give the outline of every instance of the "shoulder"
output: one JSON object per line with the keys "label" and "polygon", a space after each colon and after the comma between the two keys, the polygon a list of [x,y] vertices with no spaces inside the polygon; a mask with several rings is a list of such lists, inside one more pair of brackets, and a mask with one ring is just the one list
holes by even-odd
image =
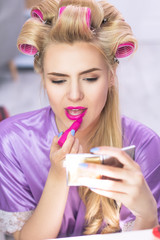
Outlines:
{"label": "shoulder", "polygon": [[[17,115],[9,118],[5,120],[0,123],[0,170],[3,180],[0,185],[0,191],[2,194],[0,201],[0,209],[7,211],[19,212],[28,211],[34,209],[41,196],[43,188],[45,184],[50,164],[49,156],[51,143],[52,143],[54,135],[56,134],[56,127],[53,112],[50,107],[45,107],[45,108]],[[9,185],[6,185],[6,181],[10,183]],[[41,181],[37,181],[38,178]],[[19,190],[17,193],[17,188]]]}
{"label": "shoulder", "polygon": [[[157,207],[159,213],[160,205],[160,200],[159,196],[160,188],[159,180],[160,172],[160,137],[151,129],[143,124],[139,122],[124,116],[122,118],[123,146],[131,145],[135,145],[135,158],[134,160],[138,163],[140,167],[144,177],[154,197],[157,202]],[[128,220],[124,221],[129,221],[129,219],[132,219],[132,215],[130,215],[129,210],[128,210],[123,207],[121,213],[121,217],[124,219],[128,214]]]}
{"label": "shoulder", "polygon": [[123,115],[122,120],[123,144],[124,146],[135,145],[136,148],[135,153],[135,161],[140,165],[145,177],[146,176],[150,174],[150,173],[156,169],[160,168],[160,138],[153,130],[141,123],[137,121],[124,116]]}
{"label": "shoulder", "polygon": [[7,134],[10,134],[14,132],[18,131],[19,135],[24,129],[31,129],[31,128],[36,130],[37,129],[42,129],[38,126],[41,125],[45,125],[46,122],[51,120],[50,119],[51,111],[52,111],[50,107],[46,107],[44,108],[32,111],[19,114],[12,116],[0,122],[0,135],[1,137]]}
{"label": "shoulder", "polygon": [[20,122],[26,119],[34,117],[37,117],[41,115],[45,115],[50,109],[50,107],[46,107],[44,108],[43,108],[35,110],[28,112],[26,112],[18,114],[11,116],[0,122],[1,130],[3,125],[4,126],[6,125],[8,126],[16,122]]}
{"label": "shoulder", "polygon": [[125,116],[122,116],[122,132],[124,144],[125,145],[133,142],[138,142],[136,143],[143,141],[143,143],[147,141],[147,142],[152,140],[153,139],[158,139],[156,140],[160,141],[158,134],[157,134],[151,129],[145,125],[135,120]]}
{"label": "shoulder", "polygon": [[51,108],[50,107],[47,107],[37,110],[16,115],[8,118],[0,122],[0,152],[3,153],[7,154],[8,158],[11,158],[13,152],[15,157],[19,153],[23,154],[22,153],[26,151],[27,150],[25,150],[27,146],[31,149],[35,148],[37,145],[37,149],[38,149],[43,146],[50,146],[54,136],[58,134],[58,131],[56,126],[54,114]]}

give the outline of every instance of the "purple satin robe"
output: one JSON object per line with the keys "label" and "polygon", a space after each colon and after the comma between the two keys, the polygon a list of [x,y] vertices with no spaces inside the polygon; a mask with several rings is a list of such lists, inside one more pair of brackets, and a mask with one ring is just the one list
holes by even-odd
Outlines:
{"label": "purple satin robe", "polygon": [[[59,134],[55,121],[54,113],[50,107],[46,107],[42,109],[21,114],[8,118],[0,123],[0,209],[9,212],[23,212],[33,210],[35,209],[41,196],[47,177],[50,166],[50,161],[49,156],[51,144],[54,136]],[[123,146],[136,145],[135,160],[140,166],[144,176],[157,202],[159,221],[160,223],[160,138],[151,130],[145,126],[135,121],[123,116],[122,118],[123,138]],[[78,187],[70,187],[68,198],[59,235],[59,237],[75,236],[82,235],[85,223],[84,219],[85,213],[85,207],[78,194]],[[122,224],[126,222],[133,221],[135,218],[128,209],[122,206],[120,214],[120,223]]]}

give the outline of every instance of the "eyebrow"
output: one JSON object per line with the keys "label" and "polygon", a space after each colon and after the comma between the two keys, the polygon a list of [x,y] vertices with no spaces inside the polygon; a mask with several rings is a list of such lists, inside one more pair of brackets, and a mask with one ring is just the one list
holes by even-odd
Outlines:
{"label": "eyebrow", "polygon": [[[86,70],[79,73],[79,75],[81,75],[92,72],[97,71],[102,71],[102,69],[98,68],[93,68]],[[55,72],[52,72],[47,74],[48,75],[58,76],[65,77],[69,77],[69,75],[67,74],[59,73]]]}

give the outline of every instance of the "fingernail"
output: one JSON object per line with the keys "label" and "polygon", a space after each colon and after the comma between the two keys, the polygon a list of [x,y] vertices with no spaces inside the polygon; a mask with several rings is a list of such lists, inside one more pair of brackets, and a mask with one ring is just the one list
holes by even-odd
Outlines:
{"label": "fingernail", "polygon": [[61,137],[63,135],[63,131],[59,133],[58,136],[59,137]]}
{"label": "fingernail", "polygon": [[100,150],[98,149],[100,148],[96,147],[91,149],[90,150],[91,153],[98,152]]}
{"label": "fingernail", "polygon": [[75,130],[73,128],[71,131],[71,135],[74,136],[75,136]]}
{"label": "fingernail", "polygon": [[80,163],[79,166],[83,168],[87,168],[88,166],[88,164],[86,163]]}

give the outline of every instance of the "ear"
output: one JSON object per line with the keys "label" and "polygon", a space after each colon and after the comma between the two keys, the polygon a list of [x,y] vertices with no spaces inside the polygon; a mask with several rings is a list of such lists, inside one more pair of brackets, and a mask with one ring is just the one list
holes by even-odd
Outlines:
{"label": "ear", "polygon": [[115,86],[115,76],[111,75],[111,77],[109,83],[109,87],[108,85],[109,88],[113,86],[114,84]]}
{"label": "ear", "polygon": [[116,72],[116,68],[112,69],[114,70],[110,70],[110,72],[108,76],[109,81],[108,82],[108,88],[109,88],[116,84],[116,79],[117,77]]}

